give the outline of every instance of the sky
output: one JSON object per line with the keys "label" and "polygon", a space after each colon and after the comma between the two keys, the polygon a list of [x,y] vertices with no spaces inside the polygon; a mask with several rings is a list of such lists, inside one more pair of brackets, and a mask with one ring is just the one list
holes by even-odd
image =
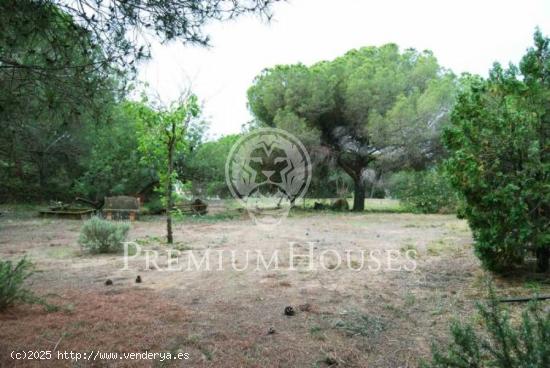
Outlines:
{"label": "sky", "polygon": [[432,50],[441,65],[457,73],[470,72],[486,76],[493,62],[498,61],[504,64],[517,63],[528,47],[532,45],[532,34],[538,25],[545,35],[550,34],[550,0],[476,0],[447,1],[443,0],[290,0],[273,6],[274,19],[269,23],[254,16],[241,17],[231,22],[207,24],[204,31],[212,37],[210,48],[183,45],[180,41],[163,44],[153,43],[152,59],[139,65],[139,79],[145,82],[166,102],[176,99],[189,85],[203,104],[203,115],[210,125],[209,138],[239,132],[242,125],[253,119],[246,105],[246,92],[255,77],[265,68],[280,64],[302,63],[309,65],[322,60],[331,60],[354,48],[396,43],[403,49],[412,47],[418,50]]}

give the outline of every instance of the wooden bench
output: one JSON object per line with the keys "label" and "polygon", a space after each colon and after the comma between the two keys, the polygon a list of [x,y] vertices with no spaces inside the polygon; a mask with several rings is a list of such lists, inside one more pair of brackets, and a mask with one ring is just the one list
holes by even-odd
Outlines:
{"label": "wooden bench", "polygon": [[73,219],[86,219],[92,216],[95,210],[91,209],[79,208],[69,208],[61,207],[59,208],[52,208],[48,210],[43,210],[39,211],[39,214],[44,217],[53,217]]}
{"label": "wooden bench", "polygon": [[105,197],[104,205],[102,210],[104,214],[106,219],[110,220],[114,219],[128,218],[132,221],[135,221],[139,212],[140,208],[140,202],[139,198],[128,196],[116,196],[112,197]]}

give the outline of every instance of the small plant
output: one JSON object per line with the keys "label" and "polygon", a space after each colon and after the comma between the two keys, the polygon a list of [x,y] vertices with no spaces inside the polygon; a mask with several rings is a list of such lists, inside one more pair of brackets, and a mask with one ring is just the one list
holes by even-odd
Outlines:
{"label": "small plant", "polygon": [[413,244],[408,243],[406,244],[400,248],[400,251],[406,255],[407,255],[413,259],[415,259],[417,258],[419,253],[417,247]]}
{"label": "small plant", "polygon": [[4,310],[18,302],[32,303],[36,301],[36,297],[29,290],[24,287],[24,283],[32,274],[32,263],[25,258],[21,258],[15,265],[12,261],[0,261],[0,311]]}
{"label": "small plant", "polygon": [[550,367],[550,312],[541,311],[538,304],[532,302],[522,314],[520,323],[512,324],[508,313],[502,309],[492,289],[490,288],[488,304],[478,304],[478,310],[486,332],[482,334],[477,333],[472,324],[464,325],[456,321],[451,324],[451,333],[452,341],[444,351],[434,347],[432,351],[432,361],[422,366],[426,368],[483,368],[487,367],[506,368],[525,368]]}
{"label": "small plant", "polygon": [[359,336],[375,338],[386,329],[386,321],[379,317],[356,312],[352,312],[344,318],[335,322],[334,327],[342,331],[347,335],[351,337]]}
{"label": "small plant", "polygon": [[312,336],[313,337],[319,340],[325,340],[325,338],[322,327],[318,325],[315,325],[310,328],[310,331],[309,331]]}
{"label": "small plant", "polygon": [[79,244],[92,253],[107,253],[122,251],[122,243],[125,239],[130,228],[129,224],[125,223],[118,223],[105,220],[98,217],[94,217],[87,221],[86,221],[82,227],[79,239]]}
{"label": "small plant", "polygon": [[439,256],[445,254],[460,254],[460,248],[447,239],[440,239],[435,241],[430,242],[427,246],[427,251],[428,255],[433,256]]}

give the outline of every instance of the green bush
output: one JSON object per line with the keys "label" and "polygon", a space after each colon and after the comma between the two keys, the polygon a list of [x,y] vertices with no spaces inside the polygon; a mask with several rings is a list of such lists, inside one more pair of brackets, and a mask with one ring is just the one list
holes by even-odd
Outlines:
{"label": "green bush", "polygon": [[119,223],[105,220],[98,217],[94,217],[85,222],[81,229],[79,240],[80,244],[91,253],[107,253],[120,251],[122,248],[122,242],[125,240],[130,227],[129,223]]}
{"label": "green bush", "polygon": [[439,168],[433,168],[428,170],[417,172],[405,171],[394,174],[391,178],[389,185],[391,195],[400,200],[406,209],[413,212],[426,213],[451,213],[457,211],[460,201],[457,193],[451,186],[448,180]]}
{"label": "green bush", "polygon": [[17,302],[35,302],[36,299],[32,293],[24,287],[25,280],[32,275],[32,263],[25,258],[21,258],[15,265],[12,261],[4,261],[0,260],[0,311],[4,310]]}
{"label": "green bush", "polygon": [[451,154],[446,164],[453,186],[462,193],[465,199],[464,215],[468,220],[474,236],[476,253],[487,269],[502,272],[514,266],[522,264],[528,252],[536,253],[539,271],[543,272],[548,269],[550,254],[550,233],[547,228],[550,221],[550,153],[548,139],[550,135],[550,58],[550,40],[537,32],[535,36],[536,48],[529,50],[520,63],[521,75],[515,65],[504,71],[498,64],[491,70],[488,80],[470,76],[463,79],[464,89],[452,114],[452,125],[445,131],[444,141]]}
{"label": "green bush", "polygon": [[451,343],[444,349],[433,347],[432,352],[432,361],[422,366],[433,368],[483,368],[487,367],[502,368],[537,368],[550,367],[550,313],[542,311],[539,305],[533,302],[526,308],[521,317],[521,322],[517,324],[512,324],[508,313],[502,309],[492,290],[487,304],[478,304],[478,309],[483,321],[484,333],[477,333],[471,324],[462,325],[457,320],[451,324]]}
{"label": "green bush", "polygon": [[350,210],[349,204],[346,198],[341,198],[337,199],[332,203],[330,208],[335,211],[343,211],[345,212]]}
{"label": "green bush", "polygon": [[144,204],[142,210],[142,214],[151,215],[156,215],[164,213],[166,209],[166,207],[158,196],[154,196],[151,200]]}

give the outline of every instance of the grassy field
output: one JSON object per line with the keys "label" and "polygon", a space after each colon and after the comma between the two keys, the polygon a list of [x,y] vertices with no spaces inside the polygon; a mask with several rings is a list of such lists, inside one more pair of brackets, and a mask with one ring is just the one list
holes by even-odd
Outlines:
{"label": "grassy field", "polygon": [[[369,199],[365,199],[365,212],[378,212],[397,213],[406,212],[406,208],[402,206],[399,200],[395,199]],[[306,198],[297,201],[295,205],[297,209],[304,210],[312,210],[316,201],[327,206],[331,205],[335,199],[321,198]],[[216,208],[220,207],[225,210],[230,209],[237,209],[241,207],[237,201],[233,199],[223,199],[225,200],[213,201]],[[353,201],[352,197],[347,199],[350,208],[353,208]]]}
{"label": "grassy field", "polygon": [[[199,219],[187,218],[175,222],[175,245],[164,244],[165,224],[161,216],[133,222],[129,238],[140,247],[126,263],[122,254],[89,255],[76,244],[82,221],[38,218],[33,215],[34,208],[3,207],[0,222],[0,258],[17,259],[25,255],[36,264],[36,274],[30,279],[32,291],[61,308],[50,313],[39,306],[21,305],[0,316],[0,366],[13,366],[8,353],[13,350],[38,350],[124,352],[148,351],[190,353],[187,361],[109,361],[72,363],[68,361],[42,362],[44,366],[191,367],[416,367],[422,359],[428,357],[431,343],[446,340],[449,322],[454,318],[475,321],[474,304],[484,298],[484,282],[488,277],[473,254],[471,233],[466,222],[451,215],[419,215],[403,213],[350,213],[298,211],[277,229],[267,231],[256,228],[245,214],[230,208]],[[495,279],[499,295],[522,296],[550,292],[549,282],[525,275]],[[212,259],[212,269],[184,269],[190,253],[199,258],[211,252],[225,253],[220,270],[216,259]],[[282,256],[277,269],[257,268],[258,254],[270,255],[276,251]],[[295,259],[294,267],[290,267],[289,244],[294,244],[296,254],[307,255],[311,248],[314,270],[306,257]],[[398,203],[368,200],[370,209],[399,208]],[[147,263],[147,251],[157,253],[153,263]],[[286,306],[293,306],[294,316],[283,315]],[[358,269],[364,259],[361,252],[367,252],[366,267]],[[335,253],[343,257],[349,253],[351,257],[340,263]],[[183,266],[182,270],[173,270],[174,261]],[[36,366],[25,360],[17,366]],[[113,285],[105,286],[106,279],[112,280]],[[134,282],[139,274],[143,283]]]}

